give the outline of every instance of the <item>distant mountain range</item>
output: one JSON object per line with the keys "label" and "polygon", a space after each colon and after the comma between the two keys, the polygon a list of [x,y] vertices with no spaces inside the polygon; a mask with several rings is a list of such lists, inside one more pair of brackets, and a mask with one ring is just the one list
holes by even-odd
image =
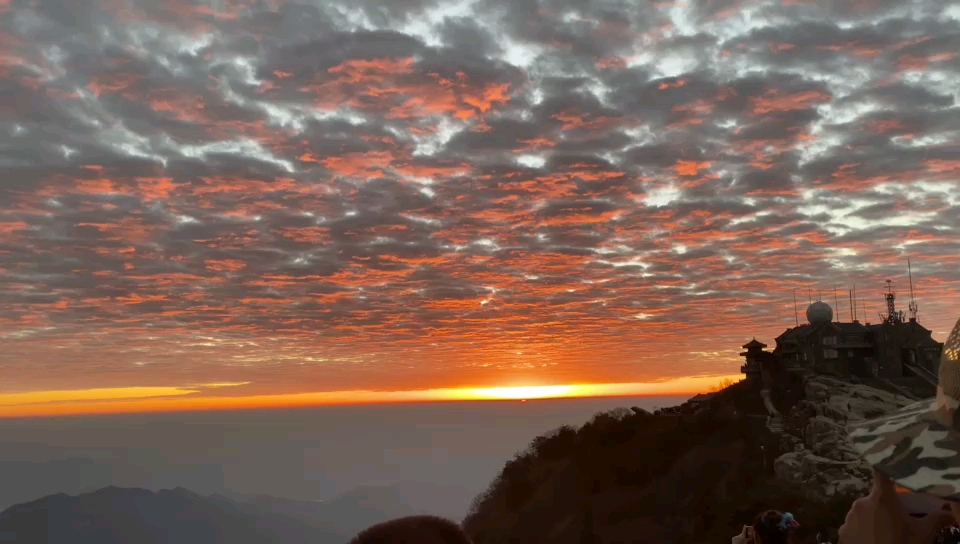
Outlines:
{"label": "distant mountain range", "polygon": [[47,544],[343,544],[363,528],[384,520],[422,512],[406,505],[402,487],[360,487],[327,501],[317,502],[299,501],[262,495],[242,500],[235,500],[219,494],[203,496],[180,487],[156,492],[137,488],[109,487],[74,496],[63,494],[49,495],[37,500],[13,506],[0,513],[0,543]]}

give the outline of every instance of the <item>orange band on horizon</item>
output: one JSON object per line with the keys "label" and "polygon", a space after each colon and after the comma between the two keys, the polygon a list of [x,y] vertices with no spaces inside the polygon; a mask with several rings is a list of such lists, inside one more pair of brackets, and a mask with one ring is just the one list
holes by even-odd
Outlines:
{"label": "orange band on horizon", "polygon": [[275,408],[291,408],[315,406],[458,401],[512,400],[692,395],[731,381],[737,376],[714,376],[685,378],[655,383],[588,384],[494,387],[469,387],[400,391],[374,391],[366,390],[294,393],[273,395],[208,396],[203,391],[210,388],[241,387],[247,383],[228,384],[212,384],[182,387],[143,387],[92,389],[73,391],[46,391],[0,394],[0,418],[70,416],[82,415]]}

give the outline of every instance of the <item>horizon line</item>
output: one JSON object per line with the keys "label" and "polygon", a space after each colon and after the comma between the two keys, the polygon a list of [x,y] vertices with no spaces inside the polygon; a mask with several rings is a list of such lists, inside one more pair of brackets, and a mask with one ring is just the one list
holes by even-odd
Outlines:
{"label": "horizon line", "polygon": [[463,387],[392,391],[357,390],[226,396],[210,396],[202,394],[207,390],[248,384],[210,384],[206,386],[153,387],[127,387],[0,394],[0,420],[162,413],[187,413],[346,406],[428,404],[449,402],[520,401],[642,397],[691,396],[713,389],[722,384],[739,381],[742,375],[717,375],[676,378],[659,382],[627,382],[623,383],[510,386],[498,387]]}

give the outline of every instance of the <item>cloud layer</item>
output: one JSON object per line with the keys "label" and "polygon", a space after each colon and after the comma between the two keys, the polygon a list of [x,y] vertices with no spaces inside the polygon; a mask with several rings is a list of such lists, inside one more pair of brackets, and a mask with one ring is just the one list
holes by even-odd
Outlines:
{"label": "cloud layer", "polygon": [[274,1],[2,0],[0,4],[0,367],[6,391],[78,387],[175,385],[206,380],[248,381],[255,392],[586,381],[634,381],[687,375],[737,373],[737,347],[752,335],[767,341],[793,323],[793,288],[805,302],[808,288],[830,302],[838,285],[841,317],[849,320],[846,288],[857,282],[869,316],[881,310],[882,280],[894,278],[906,305],[906,256],[913,260],[922,321],[942,337],[960,310],[960,10],[932,1],[783,2],[775,1],[598,2],[514,0],[278,3]]}

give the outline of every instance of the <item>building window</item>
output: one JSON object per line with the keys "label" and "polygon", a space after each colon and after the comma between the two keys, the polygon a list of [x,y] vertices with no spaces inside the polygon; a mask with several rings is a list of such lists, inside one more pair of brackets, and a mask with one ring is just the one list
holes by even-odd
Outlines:
{"label": "building window", "polygon": [[823,345],[836,345],[837,343],[837,339],[834,335],[833,337],[824,337],[823,340]]}
{"label": "building window", "polygon": [[825,349],[824,352],[824,358],[827,359],[834,359],[838,358],[838,354],[837,350],[831,349]]}

